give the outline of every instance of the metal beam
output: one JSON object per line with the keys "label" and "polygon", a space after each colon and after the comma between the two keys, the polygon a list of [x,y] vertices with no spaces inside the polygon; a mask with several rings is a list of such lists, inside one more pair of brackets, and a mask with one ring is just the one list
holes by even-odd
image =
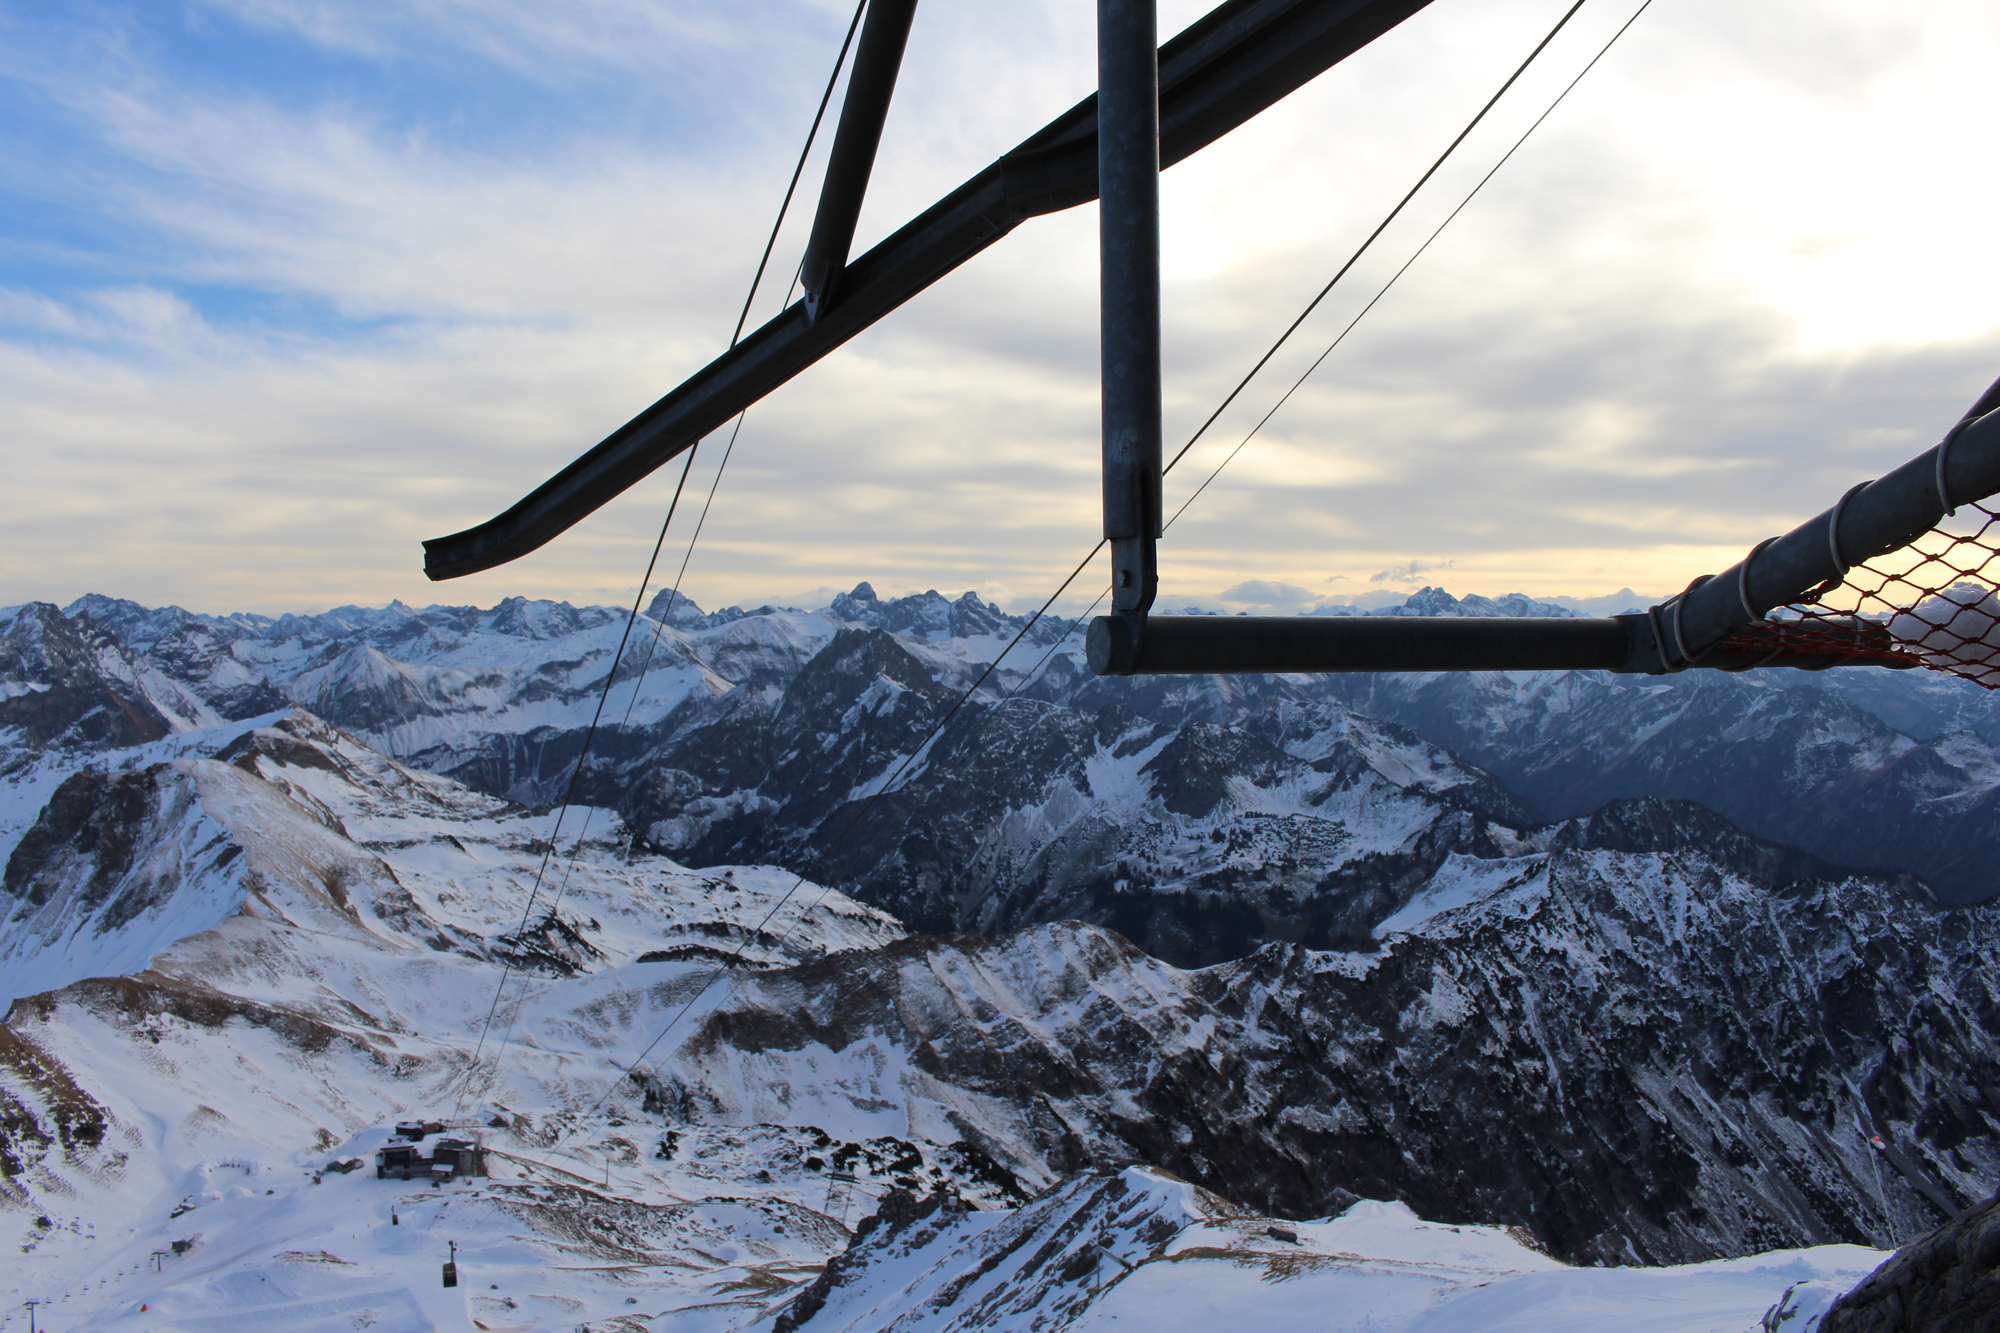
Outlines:
{"label": "metal beam", "polygon": [[[779,314],[493,520],[425,543],[427,577],[444,580],[495,567],[535,550],[629,488],[755,401],[794,377],[993,243],[1026,218],[1081,205],[1097,197],[1095,97],[1085,99],[845,268],[838,301],[817,322],[807,320],[802,302]],[[1221,137],[1425,7],[1430,0],[1228,0],[1160,48],[1161,163],[1169,167]]]}
{"label": "metal beam", "polygon": [[1588,669],[1659,674],[1700,667],[1734,670],[1770,665],[1814,670],[1839,665],[1913,666],[1916,658],[1894,656],[1886,625],[1856,619],[1838,633],[1863,657],[1724,652],[1716,646],[1772,609],[1802,601],[1813,591],[1839,582],[1853,565],[1902,548],[1936,526],[1950,508],[2000,495],[2000,381],[1995,382],[1938,444],[1878,480],[1855,487],[1834,506],[1782,536],[1760,544],[1743,561],[1644,614],[1604,618],[1343,617],[1098,617],[1091,624],[1086,646],[1091,669],[1101,675]]}
{"label": "metal beam", "polygon": [[1155,0],[1098,0],[1098,123],[1103,524],[1112,555],[1114,614],[1144,617],[1157,592],[1157,541],[1161,531],[1162,455],[1159,161],[1159,99]]}
{"label": "metal beam", "polygon": [[808,319],[817,320],[836,296],[870,178],[918,0],[869,0],[863,27],[802,268],[801,277]]}
{"label": "metal beam", "polygon": [[[1603,618],[1336,616],[1253,617],[1227,616],[1104,616],[1093,619],[1086,642],[1088,665],[1098,675],[1227,674],[1551,670],[1658,671],[1659,653],[1650,616],[1640,614]],[[1699,665],[1729,671],[1770,664],[1813,670],[1854,663],[1852,658],[1791,656],[1774,661],[1761,653],[1710,654]]]}

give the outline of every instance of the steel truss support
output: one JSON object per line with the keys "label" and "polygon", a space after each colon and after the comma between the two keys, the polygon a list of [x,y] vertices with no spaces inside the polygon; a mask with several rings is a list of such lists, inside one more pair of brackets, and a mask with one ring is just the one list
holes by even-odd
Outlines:
{"label": "steel truss support", "polygon": [[[1734,631],[1843,577],[1852,565],[1903,546],[1935,526],[1952,507],[2000,494],[2000,381],[1994,385],[1937,446],[1877,481],[1854,488],[1829,510],[1646,614],[1596,619],[1152,617],[1161,513],[1158,171],[1198,151],[1425,7],[1430,0],[1227,0],[1153,54],[1155,0],[1099,0],[1101,97],[1087,98],[852,263],[846,263],[916,0],[871,0],[806,259],[808,299],[784,311],[493,520],[426,543],[426,575],[443,580],[496,567],[540,547],[1003,236],[1024,219],[1089,202],[1105,184],[1101,222],[1105,535],[1113,548],[1114,613],[1091,624],[1088,659],[1098,674],[1556,669],[1656,672],[1765,665],[1716,649]],[[1850,660],[1786,657],[1773,664],[1816,668]],[[1871,648],[1882,627],[1857,622],[1853,632]]]}
{"label": "steel truss support", "polygon": [[[542,546],[1007,234],[1025,219],[1078,206],[1097,197],[1096,100],[1087,98],[842,269],[836,299],[811,320],[802,301],[779,314],[495,518],[463,531],[425,541],[425,574],[434,581],[459,577],[505,564]],[[1226,0],[1159,49],[1160,163],[1168,167],[1212,143],[1424,8],[1431,0]]]}

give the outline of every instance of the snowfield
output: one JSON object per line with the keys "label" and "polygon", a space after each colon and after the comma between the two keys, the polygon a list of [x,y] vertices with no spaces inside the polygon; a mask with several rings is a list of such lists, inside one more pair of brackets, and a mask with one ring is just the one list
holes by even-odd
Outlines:
{"label": "snowfield", "polygon": [[[1887,1256],[1858,1246],[1831,1246],[1659,1269],[1568,1268],[1499,1228],[1425,1223],[1400,1204],[1360,1201],[1338,1217],[1294,1224],[1256,1216],[1146,1167],[1077,1176],[1018,1208],[933,1209],[900,1195],[846,1251],[853,1214],[876,1205],[841,1206],[798,1162],[811,1137],[774,1130],[679,1140],[702,1167],[680,1172],[648,1155],[602,1153],[608,1170],[588,1178],[508,1157],[488,1180],[431,1188],[266,1164],[244,1154],[194,1167],[138,1210],[139,1222],[76,1236],[77,1263],[49,1254],[10,1268],[10,1296],[45,1291],[44,1329],[398,1331],[535,1329],[818,1330],[1188,1330],[1252,1327],[1283,1333],[1528,1333],[1745,1333],[1780,1306],[1800,1329]],[[338,1155],[367,1155],[385,1134],[378,1128],[337,1147]],[[458,1287],[440,1285],[445,1256],[456,1255]],[[613,1146],[622,1127],[608,1121],[597,1131]]]}

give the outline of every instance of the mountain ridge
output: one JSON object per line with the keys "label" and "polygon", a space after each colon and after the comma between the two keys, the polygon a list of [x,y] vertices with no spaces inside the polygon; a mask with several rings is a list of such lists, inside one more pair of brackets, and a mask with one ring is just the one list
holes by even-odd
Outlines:
{"label": "mountain ridge", "polygon": [[[1167,957],[1195,964],[1285,938],[1325,947],[1357,944],[1450,854],[1478,854],[1533,825],[1589,813],[1616,796],[1696,799],[1747,830],[1831,861],[1914,871],[1956,901],[1985,895],[2000,838],[2000,711],[1965,681],[1879,681],[1856,669],[1838,683],[1731,677],[1624,680],[1595,673],[1101,680],[1087,674],[1066,621],[1036,627],[1034,655],[1000,670],[919,757],[911,750],[1025,622],[966,594],[882,600],[864,583],[820,612],[731,608],[712,614],[676,598],[669,626],[652,620],[621,667],[576,790],[583,801],[615,807],[652,850],[689,861],[768,861],[828,879],[926,930],[993,930],[1068,914],[1112,925]],[[318,617],[202,617],[91,596],[61,612],[16,610],[0,634],[17,637],[23,619],[97,637],[123,664],[109,674],[14,654],[41,713],[70,698],[68,726],[120,728],[103,698],[133,696],[128,709],[201,721],[295,701],[410,762],[534,806],[565,791],[627,613],[510,598],[493,608],[343,608]],[[1568,614],[1531,598],[1458,599],[1431,587],[1371,614]],[[6,745],[0,730],[0,766],[46,761],[48,744]],[[1369,790],[1426,809],[1398,826]],[[1459,776],[1414,786],[1403,780],[1422,767]]]}

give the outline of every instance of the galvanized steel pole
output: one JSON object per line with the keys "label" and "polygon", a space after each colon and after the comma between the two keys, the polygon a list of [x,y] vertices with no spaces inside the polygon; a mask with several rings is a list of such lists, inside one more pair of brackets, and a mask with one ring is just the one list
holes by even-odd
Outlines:
{"label": "galvanized steel pole", "polygon": [[1159,88],[1155,0],[1098,0],[1099,89],[1097,110],[1100,204],[1102,443],[1104,533],[1113,551],[1113,611],[1139,621],[1152,605],[1157,589],[1156,541],[1161,531],[1162,506],[1161,335],[1159,247]]}

